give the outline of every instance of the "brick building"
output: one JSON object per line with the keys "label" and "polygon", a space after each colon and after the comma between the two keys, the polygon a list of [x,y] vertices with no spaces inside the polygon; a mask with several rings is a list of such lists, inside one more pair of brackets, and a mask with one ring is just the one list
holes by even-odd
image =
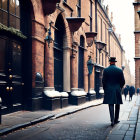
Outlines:
{"label": "brick building", "polygon": [[135,32],[134,30],[135,38],[135,88],[139,88],[140,86],[140,23],[139,25],[140,19],[140,2],[139,0],[135,0],[134,4],[133,2],[134,7],[135,19]]}
{"label": "brick building", "polygon": [[[86,102],[87,100],[101,97],[102,81],[101,83],[103,69],[109,65],[108,61],[110,56],[115,56],[117,59],[117,64],[121,69],[123,59],[122,55],[123,51],[120,41],[115,32],[115,27],[112,23],[113,15],[110,20],[108,13],[108,7],[104,7],[103,2],[96,0],[86,0],[86,5],[84,0],[27,0],[26,1],[20,0],[4,0],[0,2],[0,40],[1,44],[0,51],[0,83],[1,95],[3,102],[3,106],[2,108],[3,112],[12,111],[16,109],[25,109],[36,110],[44,108],[47,109],[54,109],[64,107],[69,104],[78,104]],[[92,73],[89,75],[87,63],[92,61],[93,67]]]}

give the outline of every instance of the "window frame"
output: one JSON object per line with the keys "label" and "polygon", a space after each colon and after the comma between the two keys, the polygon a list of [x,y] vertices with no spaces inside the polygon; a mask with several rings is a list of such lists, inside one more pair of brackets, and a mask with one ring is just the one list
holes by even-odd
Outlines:
{"label": "window frame", "polygon": [[77,17],[81,17],[81,0],[78,0],[77,9]]}
{"label": "window frame", "polygon": [[[21,21],[20,14],[20,1],[18,0],[16,0],[15,1],[15,6],[14,13],[10,12],[10,0],[7,0],[7,10],[3,9],[3,8],[2,4],[3,6],[2,0],[0,0],[1,5],[0,10],[1,13],[2,11],[2,16],[0,20],[1,22],[0,23],[1,23],[7,26],[8,27],[13,27],[13,28],[21,30],[20,29],[20,19]],[[10,20],[11,18],[9,17],[14,17],[15,19],[15,21],[14,26],[12,26]],[[3,13],[6,13],[7,15],[6,19],[7,17],[7,22],[5,19],[6,23],[6,25],[4,22]],[[19,2],[19,15],[17,15],[17,6],[16,8],[17,1]],[[18,28],[16,20],[19,20],[19,28]]]}

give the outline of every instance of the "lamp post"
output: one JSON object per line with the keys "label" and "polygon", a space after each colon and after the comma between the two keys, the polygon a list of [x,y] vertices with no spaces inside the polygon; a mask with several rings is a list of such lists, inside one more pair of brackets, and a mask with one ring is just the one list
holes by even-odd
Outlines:
{"label": "lamp post", "polygon": [[52,43],[53,40],[51,36],[51,26],[52,22],[50,22],[49,25],[50,26],[48,30],[48,34],[45,38],[45,42],[49,43],[48,44],[48,48],[51,42]]}
{"label": "lamp post", "polygon": [[93,68],[94,63],[93,62],[91,58],[91,56],[89,56],[89,60],[87,61],[88,73],[88,94],[90,91],[90,75],[92,74]]}

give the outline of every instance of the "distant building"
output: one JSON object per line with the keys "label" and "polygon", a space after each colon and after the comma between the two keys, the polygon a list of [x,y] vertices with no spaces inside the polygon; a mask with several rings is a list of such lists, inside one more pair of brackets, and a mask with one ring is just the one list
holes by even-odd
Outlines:
{"label": "distant building", "polygon": [[134,4],[133,2],[134,7],[135,19],[135,29],[134,33],[135,35],[135,85],[136,89],[140,87],[140,2],[139,0],[135,0]]}

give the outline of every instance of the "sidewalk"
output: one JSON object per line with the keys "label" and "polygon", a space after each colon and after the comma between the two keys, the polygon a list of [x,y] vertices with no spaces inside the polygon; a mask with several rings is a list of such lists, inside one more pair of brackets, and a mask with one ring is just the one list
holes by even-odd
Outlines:
{"label": "sidewalk", "polygon": [[140,140],[140,117],[139,113],[140,105],[140,96],[133,95],[133,100],[129,102],[129,98],[128,97],[126,101],[123,101],[124,104],[121,106],[120,113],[120,123],[114,126],[107,138],[107,140],[131,140],[135,139],[136,140]]}
{"label": "sidewalk", "polygon": [[5,115],[2,115],[2,124],[0,126],[0,136],[7,134],[11,132],[19,129],[22,128],[33,125],[37,123],[51,119],[55,119],[63,116],[71,114],[84,109],[98,105],[102,104],[103,100],[104,99],[95,99],[97,100],[89,101],[87,102],[78,106],[72,105],[69,106],[65,108],[59,109],[53,111],[45,110],[37,111],[33,112],[29,111],[20,111],[13,113]]}

